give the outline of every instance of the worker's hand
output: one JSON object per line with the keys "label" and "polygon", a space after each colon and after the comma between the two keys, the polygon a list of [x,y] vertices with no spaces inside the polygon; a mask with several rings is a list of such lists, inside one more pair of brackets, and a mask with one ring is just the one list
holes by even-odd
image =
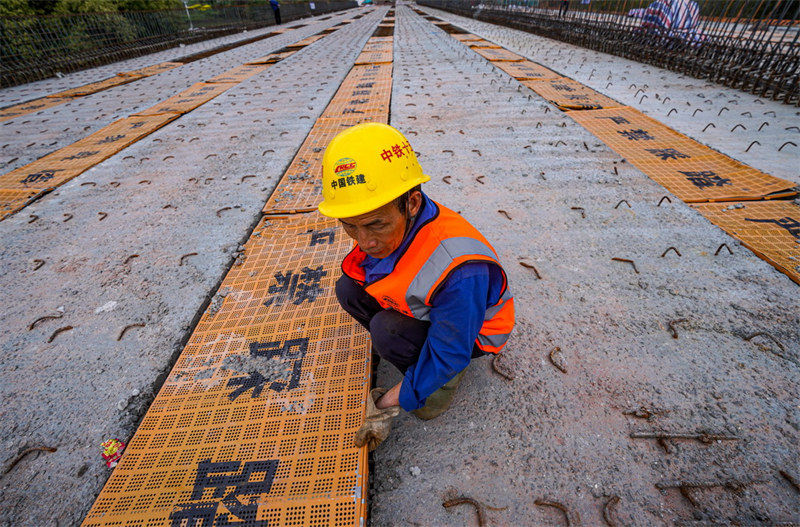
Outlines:
{"label": "worker's hand", "polygon": [[377,408],[375,402],[383,395],[387,393],[387,389],[376,388],[371,391],[367,400],[366,416],[364,422],[360,428],[356,433],[354,441],[357,447],[368,445],[370,451],[374,450],[377,446],[387,438],[391,430],[391,420],[398,415],[400,411],[400,406],[392,406],[381,409]]}
{"label": "worker's hand", "polygon": [[388,408],[394,406],[399,406],[399,399],[400,389],[403,382],[400,382],[386,392],[376,403],[376,408],[381,409]]}

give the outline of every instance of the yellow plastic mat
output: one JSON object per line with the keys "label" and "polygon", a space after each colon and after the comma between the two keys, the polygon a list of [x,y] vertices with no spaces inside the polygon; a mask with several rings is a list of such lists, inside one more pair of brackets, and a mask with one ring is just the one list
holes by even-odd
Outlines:
{"label": "yellow plastic mat", "polygon": [[314,43],[324,37],[326,35],[319,34],[313,35],[305,38],[295,43],[287,45],[287,49],[302,48]]}
{"label": "yellow plastic mat", "polygon": [[565,77],[558,77],[541,80],[531,80],[521,81],[524,85],[563,110],[584,110],[621,107],[620,103],[586,86],[581,83]]}
{"label": "yellow plastic mat", "polygon": [[363,51],[355,61],[355,65],[380,64],[392,62],[392,50],[390,49],[383,51]]}
{"label": "yellow plastic mat", "polygon": [[380,39],[380,37],[371,37],[368,41],[362,50],[362,52],[393,52],[393,40],[385,41]]}
{"label": "yellow plastic mat", "polygon": [[72,97],[46,97],[8,107],[0,110],[0,122],[2,122],[24,115],[40,111],[49,108],[74,100]]}
{"label": "yellow plastic mat", "polygon": [[496,67],[502,70],[519,81],[533,80],[556,79],[563,77],[561,75],[539,64],[526,60],[521,62],[500,62],[495,64]]}
{"label": "yellow plastic mat", "polygon": [[366,333],[338,305],[334,292],[340,262],[352,246],[333,221],[315,214],[264,218],[245,246],[243,260],[229,272],[83,524],[84,527],[173,525],[178,526],[246,525],[345,526],[362,525],[366,514],[367,449],[354,447],[353,437],[363,421],[371,365]]}
{"label": "yellow plastic mat", "polygon": [[41,193],[45,190],[29,189],[0,189],[0,220],[20,210],[37,197]]}
{"label": "yellow plastic mat", "polygon": [[322,118],[349,118],[374,114],[388,114],[390,98],[391,92],[385,91],[362,88],[358,88],[358,86],[367,86],[372,84],[368,81],[357,83],[350,83],[346,90],[340,90],[339,97],[335,97],[328,106],[322,115]]}
{"label": "yellow plastic mat", "polygon": [[46,98],[54,98],[77,97],[85,96],[117,86],[126,84],[144,78],[141,75],[137,76],[132,75],[126,76],[120,76],[118,75],[107,79],[68,90],[49,95]]}
{"label": "yellow plastic mat", "polygon": [[202,82],[194,85],[188,89],[168,99],[134,115],[142,116],[169,113],[182,114],[187,113],[216,97],[236,85],[235,83],[224,83],[220,82],[210,83]]}
{"label": "yellow plastic mat", "polygon": [[135,77],[146,77],[155,75],[181,66],[184,63],[178,62],[165,62],[161,63],[135,70],[118,73],[119,76],[126,77],[132,76]]}
{"label": "yellow plastic mat", "polygon": [[246,63],[246,65],[273,64],[285,59],[296,53],[300,49],[295,49],[291,50],[277,53],[272,53],[260,58],[254,59]]}
{"label": "yellow plastic mat", "polygon": [[466,33],[455,33],[451,35],[452,37],[463,42],[472,41],[480,41],[484,39],[477,35]]}
{"label": "yellow plastic mat", "polygon": [[739,240],[757,255],[768,262],[795,282],[800,284],[800,207],[791,202],[783,201],[772,201],[768,202],[749,202],[716,204],[696,204],[692,206],[712,222]]}
{"label": "yellow plastic mat", "polygon": [[593,111],[567,112],[568,115],[649,176],[686,202],[727,201],[765,199],[794,195],[794,183],[766,174],[732,159],[689,138],[629,107]]}
{"label": "yellow plastic mat", "polygon": [[238,83],[267,70],[269,66],[265,65],[245,64],[231,69],[206,81],[208,83]]}
{"label": "yellow plastic mat", "polygon": [[477,49],[501,49],[502,47],[492,42],[484,40],[477,40],[475,41],[469,41],[468,44],[470,48]]}
{"label": "yellow plastic mat", "polygon": [[162,115],[130,117],[119,120],[72,144],[4,175],[0,176],[0,189],[52,189],[75,177],[91,167],[99,163],[138,140],[177,118],[177,114],[162,114]]}
{"label": "yellow plastic mat", "polygon": [[495,62],[507,61],[512,62],[520,62],[526,60],[525,58],[517,54],[503,48],[482,48],[473,48],[474,51],[490,61]]}

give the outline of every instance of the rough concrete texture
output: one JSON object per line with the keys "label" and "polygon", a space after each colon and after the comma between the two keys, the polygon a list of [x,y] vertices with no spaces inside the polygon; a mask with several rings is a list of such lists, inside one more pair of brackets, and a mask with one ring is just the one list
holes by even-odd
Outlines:
{"label": "rough concrete texture", "polygon": [[[797,286],[678,200],[656,206],[665,191],[558,111],[545,113],[546,105],[488,62],[405,7],[397,10],[392,123],[408,134],[432,180],[427,186],[430,196],[460,211],[493,242],[509,274],[517,308],[517,327],[499,363],[516,377],[511,382],[493,372],[490,358],[474,360],[448,413],[425,423],[406,413],[397,419],[391,436],[376,452],[373,476],[372,525],[476,525],[475,510],[467,504],[445,510],[443,502],[462,495],[503,510],[485,510],[488,525],[566,525],[563,513],[556,508],[536,505],[535,500],[558,501],[587,525],[603,525],[603,506],[616,495],[616,525],[668,525],[703,520],[716,523],[763,524],[800,520],[798,491],[778,473],[782,469],[797,474],[800,421],[797,386],[800,376],[800,304]],[[715,433],[739,438],[727,441],[674,440],[669,453],[654,439],[630,439],[631,432]],[[435,14],[488,37],[490,26],[439,12]],[[678,482],[723,485],[686,491],[687,499],[676,489],[659,490],[655,485]],[[378,386],[392,386],[400,376],[384,362],[379,369]],[[723,241],[733,248],[734,255],[712,254]],[[743,338],[764,330],[781,342],[783,349],[766,337]],[[776,113],[784,119],[796,109],[775,104]],[[650,420],[625,414],[643,408],[653,414]],[[493,41],[515,31],[491,27]],[[611,260],[614,256],[635,260],[639,274],[628,264]],[[558,346],[556,357],[567,373],[558,370],[548,356]],[[669,246],[677,247],[683,256],[660,255]],[[667,331],[670,320],[676,322],[677,340]],[[613,209],[622,198],[632,206]],[[570,47],[549,41],[552,50]],[[541,279],[521,262],[534,266]]]}
{"label": "rough concrete texture", "polygon": [[[28,447],[57,447],[56,453],[36,452],[25,456],[0,482],[0,526],[79,525],[110,473],[100,459],[100,442],[116,436],[127,442],[197,320],[261,213],[261,208],[318,116],[322,113],[381,17],[384,10],[376,10],[235,87],[95,167],[0,224],[3,272],[0,282],[4,295],[0,341],[2,352],[0,459],[4,470]],[[195,81],[238,65],[217,56],[191,64],[193,78],[180,78],[180,87],[154,79],[148,98],[163,99]],[[287,35],[254,44],[252,49],[235,49],[237,62],[259,57],[288,44]],[[98,105],[83,106],[81,115],[88,120],[123,100],[111,93]],[[349,16],[343,14],[292,35],[298,40]],[[41,316],[61,314],[61,318],[45,320],[29,331],[29,325]],[[121,330],[131,324],[145,324],[130,329],[118,340]],[[34,271],[33,259],[43,260],[45,265]],[[73,326],[50,341],[56,329]],[[17,118],[9,128],[25,126]]]}
{"label": "rough concrete texture", "polygon": [[[517,304],[518,326],[500,362],[515,375],[512,382],[493,373],[490,359],[479,359],[469,369],[449,412],[426,424],[403,413],[388,440],[374,454],[371,525],[476,525],[469,505],[443,509],[444,500],[463,495],[504,510],[485,510],[489,525],[566,525],[561,511],[534,503],[544,498],[562,503],[586,525],[603,525],[602,508],[616,494],[616,525],[670,525],[695,521],[759,524],[800,520],[800,494],[778,471],[798,477],[800,297],[797,286],[680,201],[656,205],[667,192],[566,117],[483,59],[402,5],[397,10],[392,123],[407,133],[432,181],[425,187],[432,197],[461,212],[491,239],[508,271]],[[177,120],[0,223],[3,287],[0,461],[4,470],[26,447],[55,446],[59,451],[31,453],[0,479],[0,525],[78,525],[108,476],[98,444],[111,436],[128,440],[200,313],[205,309],[272,189],[386,10],[382,7]],[[89,97],[59,128],[98,126],[168,97],[197,82],[353,16],[352,11],[305,28],[220,55]],[[50,150],[25,151],[62,106],[4,123],[4,141],[31,160]],[[443,13],[436,14],[494,40],[524,45],[527,38],[556,56],[592,52]],[[699,104],[692,90],[680,94],[691,79],[672,82],[671,73],[602,55],[606,69],[622,73],[628,66],[631,84],[646,75],[668,78],[658,96]],[[796,109],[715,87],[703,89],[707,97],[722,92],[739,97],[738,113],[775,110],[775,123],[792,122]],[[36,83],[40,95],[171,58],[161,53],[158,58],[62,79],[57,84]],[[728,434],[737,440],[714,441],[674,440],[664,448],[653,439],[629,439],[633,431]],[[791,159],[767,153],[765,171],[792,179]],[[743,161],[729,136],[710,141],[711,128],[698,139]],[[729,486],[659,491],[655,484],[678,481]],[[672,127],[677,113],[661,119],[650,95],[639,107]],[[53,150],[83,136],[69,131],[49,139]],[[32,96],[18,88],[0,92],[9,105]],[[383,363],[377,381],[387,387],[400,378]],[[547,356],[557,345],[560,349],[561,373]],[[63,315],[44,321],[28,332],[28,325],[43,315]],[[612,257],[635,259],[638,273]],[[712,255],[723,241],[735,254]],[[676,338],[668,330],[669,321],[680,319]],[[781,345],[764,336],[742,339],[759,331],[771,334]],[[683,255],[659,255],[672,245]],[[49,341],[55,329],[73,326]],[[612,208],[624,198],[632,207]],[[46,261],[34,272],[33,259]]]}
{"label": "rough concrete texture", "polygon": [[431,13],[580,82],[622,103],[633,107],[686,135],[737,160],[770,174],[800,184],[800,171],[797,164],[800,154],[800,109],[747,93],[645,64],[544,38],[521,31],[482,22],[434,9],[426,9]]}

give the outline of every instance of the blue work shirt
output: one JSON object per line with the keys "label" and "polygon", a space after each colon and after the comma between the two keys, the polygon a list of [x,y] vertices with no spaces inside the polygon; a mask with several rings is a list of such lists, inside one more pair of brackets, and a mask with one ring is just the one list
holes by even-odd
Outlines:
{"label": "blue work shirt", "polygon": [[[407,369],[400,389],[399,400],[402,408],[409,411],[423,407],[427,397],[440,388],[468,365],[471,359],[474,344],[484,320],[486,308],[499,302],[504,280],[500,269],[495,265],[478,262],[461,265],[448,277],[431,301],[430,319],[431,325],[417,362]],[[399,247],[385,258],[379,259],[367,255],[361,265],[365,272],[365,282],[369,284],[391,273],[399,257],[403,254],[420,227],[437,213],[437,205],[422,192],[422,205],[409,232]]]}

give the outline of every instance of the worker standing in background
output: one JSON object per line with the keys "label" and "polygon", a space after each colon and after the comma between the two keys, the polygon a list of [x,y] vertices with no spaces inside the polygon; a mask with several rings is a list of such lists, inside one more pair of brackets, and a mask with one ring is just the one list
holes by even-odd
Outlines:
{"label": "worker standing in background", "polygon": [[566,15],[569,7],[569,0],[562,0],[559,9],[559,17],[562,17]]}
{"label": "worker standing in background", "polygon": [[374,389],[368,402],[367,421],[355,438],[359,447],[368,441],[372,450],[387,436],[391,418],[399,412],[398,406],[422,419],[432,419],[447,409],[467,366],[473,358],[498,353],[505,344],[514,325],[514,307],[504,271],[492,246],[474,227],[456,213],[435,202],[422,192],[421,184],[430,180],[423,172],[409,143],[398,130],[381,123],[362,123],[340,133],[328,144],[323,161],[323,200],[318,209],[324,215],[339,219],[344,230],[357,243],[342,263],[343,275],[336,284],[336,295],[343,308],[371,333],[373,352],[398,368],[405,378],[389,390]]}
{"label": "worker standing in background", "polygon": [[278,1],[279,0],[270,0],[270,5],[273,11],[276,23],[276,25],[281,25],[280,5]]}

